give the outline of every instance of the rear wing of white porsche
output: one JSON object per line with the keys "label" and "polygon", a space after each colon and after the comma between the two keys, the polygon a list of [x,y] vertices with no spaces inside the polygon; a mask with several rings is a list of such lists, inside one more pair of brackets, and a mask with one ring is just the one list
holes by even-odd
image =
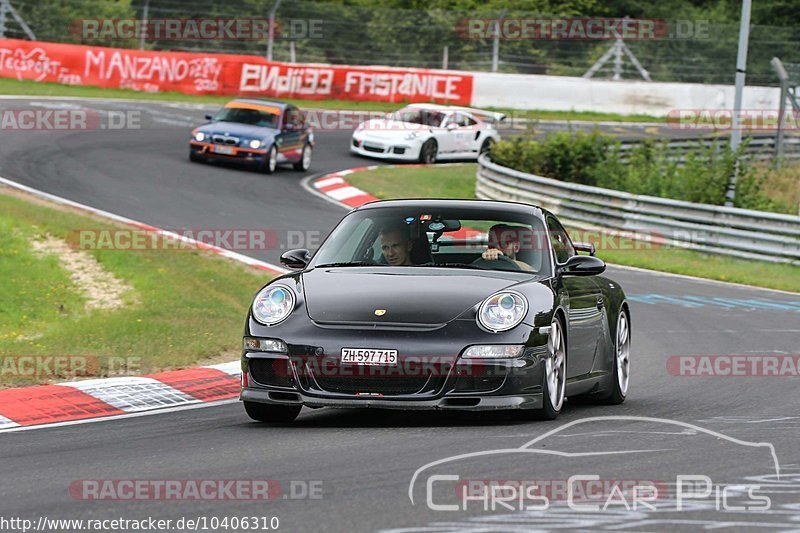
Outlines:
{"label": "rear wing of white porsche", "polygon": [[457,110],[469,113],[486,122],[496,123],[500,122],[506,118],[506,114],[492,111],[460,106],[451,106],[435,104],[411,104],[407,107],[411,107],[423,109],[433,109],[443,111],[450,111]]}
{"label": "rear wing of white porsche", "polygon": [[506,115],[502,113],[472,108],[463,107],[458,109],[468,112],[484,121],[489,122],[499,122],[503,121],[506,117]]}

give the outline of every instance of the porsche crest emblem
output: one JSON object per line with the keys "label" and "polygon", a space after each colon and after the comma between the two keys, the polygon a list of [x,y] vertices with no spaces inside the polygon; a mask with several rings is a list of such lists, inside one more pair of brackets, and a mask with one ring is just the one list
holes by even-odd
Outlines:
{"label": "porsche crest emblem", "polygon": [[386,314],[386,310],[384,309],[376,309],[373,313],[377,316],[382,316]]}

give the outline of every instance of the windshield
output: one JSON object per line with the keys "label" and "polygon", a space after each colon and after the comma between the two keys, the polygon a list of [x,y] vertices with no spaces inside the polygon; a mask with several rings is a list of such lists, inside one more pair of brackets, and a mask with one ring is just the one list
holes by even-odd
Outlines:
{"label": "windshield", "polygon": [[440,127],[444,119],[445,115],[439,111],[429,110],[412,107],[406,107],[394,113],[391,117],[395,120],[412,124],[416,124],[433,127]]}
{"label": "windshield", "polygon": [[265,111],[256,109],[237,107],[225,107],[214,117],[214,121],[222,121],[239,123],[276,129],[277,128],[279,116],[275,114]]}
{"label": "windshield", "polygon": [[361,210],[350,214],[337,226],[314,257],[311,267],[334,266],[362,266],[433,267],[527,272],[541,276],[550,276],[550,252],[544,227],[538,218],[525,214],[511,213],[501,209],[491,210],[474,208],[464,209],[399,208],[399,207]]}

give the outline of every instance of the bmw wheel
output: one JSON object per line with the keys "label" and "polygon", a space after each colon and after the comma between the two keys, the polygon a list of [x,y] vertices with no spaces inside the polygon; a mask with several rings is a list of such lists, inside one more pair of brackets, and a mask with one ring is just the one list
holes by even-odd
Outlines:
{"label": "bmw wheel", "polygon": [[249,417],[256,421],[270,423],[278,423],[282,422],[286,423],[294,421],[301,411],[302,406],[287,405],[289,406],[258,403],[254,402],[244,401],[245,410]]}
{"label": "bmw wheel", "polygon": [[427,164],[433,164],[436,162],[438,151],[438,147],[437,142],[433,139],[428,139],[422,146],[420,150],[420,162]]}
{"label": "bmw wheel", "polygon": [[274,173],[277,167],[277,147],[273,144],[268,151],[266,157],[265,161],[261,165],[261,169],[264,173],[269,174]]}
{"label": "bmw wheel", "polygon": [[312,148],[310,144],[306,144],[303,149],[301,159],[294,164],[294,169],[300,171],[306,171],[310,168],[312,156]]}

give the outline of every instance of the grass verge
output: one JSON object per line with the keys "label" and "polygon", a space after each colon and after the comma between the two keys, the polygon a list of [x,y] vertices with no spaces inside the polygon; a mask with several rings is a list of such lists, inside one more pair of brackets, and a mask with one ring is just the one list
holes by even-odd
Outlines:
{"label": "grass verge", "polygon": [[[800,292],[800,268],[789,265],[745,260],[716,255],[703,254],[696,251],[672,247],[650,247],[645,243],[627,245],[622,249],[613,249],[609,246],[598,247],[597,255],[607,262],[612,263],[717,280],[790,291]],[[458,164],[430,167],[401,167],[379,168],[350,175],[346,179],[353,185],[382,199],[399,198],[474,198],[477,164]]]}
{"label": "grass verge", "polygon": [[[107,271],[131,287],[123,296],[122,306],[115,309],[87,309],[85,296],[57,256],[36,254],[30,244],[46,235],[67,240],[76,229],[108,230],[129,229],[69,208],[54,205],[0,186],[0,291],[0,386],[15,386],[54,381],[72,376],[37,372],[33,375],[20,375],[22,366],[16,363],[22,356],[79,356],[97,363],[90,376],[103,376],[114,370],[135,374],[191,366],[199,363],[231,361],[238,357],[244,318],[253,293],[270,278],[268,274],[206,252],[194,250],[85,250]],[[107,364],[116,357],[117,366]]]}
{"label": "grass verge", "polygon": [[[216,104],[223,104],[231,100],[233,96],[191,95],[175,92],[164,92],[152,93],[123,89],[68,85],[0,78],[0,94],[8,95],[112,98],[159,101]],[[663,118],[644,115],[625,115],[590,112],[530,110],[515,110],[504,108],[490,108],[517,118],[548,120],[614,121],[625,122],[663,122]],[[309,100],[280,98],[281,101],[290,102],[302,108],[312,108],[338,110],[392,111],[407,105],[403,103],[368,102],[336,100]]]}

